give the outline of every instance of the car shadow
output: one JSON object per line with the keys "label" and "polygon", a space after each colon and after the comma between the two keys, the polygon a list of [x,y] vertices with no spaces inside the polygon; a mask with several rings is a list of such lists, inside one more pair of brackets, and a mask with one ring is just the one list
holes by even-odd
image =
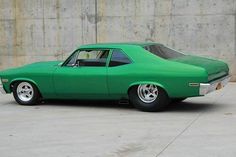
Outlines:
{"label": "car shadow", "polygon": [[46,101],[42,101],[42,105],[60,106],[64,106],[79,107],[85,107],[90,108],[88,107],[99,108],[112,108],[129,109],[135,109],[133,105],[129,103],[122,104],[117,101],[113,100],[44,100]]}
{"label": "car shadow", "polygon": [[[41,105],[60,106],[82,107],[90,108],[98,108],[117,109],[132,110],[136,110],[136,109],[132,104],[128,103],[120,103],[117,101],[110,101],[92,100],[94,101],[88,100],[81,101],[77,100],[45,100],[47,101],[43,101]],[[175,103],[171,103],[161,112],[193,112],[206,111],[217,110],[223,107],[223,105],[217,105],[213,103],[202,103],[186,101],[182,101],[184,102]]]}
{"label": "car shadow", "polygon": [[175,103],[170,103],[166,108],[165,110],[171,112],[193,112],[206,111],[210,111],[217,110],[223,107],[223,105],[217,105],[213,103],[202,103],[186,101],[181,102]]}

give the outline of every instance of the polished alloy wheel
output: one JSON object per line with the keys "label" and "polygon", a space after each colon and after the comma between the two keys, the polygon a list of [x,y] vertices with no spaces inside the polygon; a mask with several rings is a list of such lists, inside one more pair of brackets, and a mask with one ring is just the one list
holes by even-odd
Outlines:
{"label": "polished alloy wheel", "polygon": [[32,86],[32,85],[27,82],[21,82],[17,87],[17,95],[20,100],[26,102],[30,101],[33,97],[34,91],[33,87]]}
{"label": "polished alloy wheel", "polygon": [[155,101],[157,99],[158,95],[158,87],[156,85],[148,84],[142,84],[144,85],[139,85],[137,90],[138,96],[140,99],[142,101],[146,103],[151,103]]}

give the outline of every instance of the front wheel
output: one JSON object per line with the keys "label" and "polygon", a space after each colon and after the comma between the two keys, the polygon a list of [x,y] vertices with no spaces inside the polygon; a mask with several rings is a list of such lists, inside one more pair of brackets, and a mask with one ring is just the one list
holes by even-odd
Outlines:
{"label": "front wheel", "polygon": [[22,81],[23,82],[18,82],[13,85],[13,95],[17,103],[18,103],[22,105],[34,105],[38,103],[40,96],[39,92],[37,88],[34,84],[28,82],[24,82]]}
{"label": "front wheel", "polygon": [[165,90],[155,85],[151,84],[142,84],[144,85],[135,86],[130,89],[129,94],[129,98],[133,105],[140,110],[150,112],[159,111],[163,110],[164,107],[169,104],[169,98]]}

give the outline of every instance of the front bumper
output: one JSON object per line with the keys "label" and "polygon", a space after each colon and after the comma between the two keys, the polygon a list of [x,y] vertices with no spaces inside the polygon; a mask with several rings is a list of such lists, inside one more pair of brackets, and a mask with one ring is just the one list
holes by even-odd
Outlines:
{"label": "front bumper", "polygon": [[1,78],[0,79],[0,91],[2,94],[6,94],[6,92],[3,86]]}
{"label": "front bumper", "polygon": [[228,75],[224,77],[209,83],[200,83],[199,94],[200,95],[205,95],[216,90],[218,90],[222,88],[229,82],[230,78],[230,76]]}

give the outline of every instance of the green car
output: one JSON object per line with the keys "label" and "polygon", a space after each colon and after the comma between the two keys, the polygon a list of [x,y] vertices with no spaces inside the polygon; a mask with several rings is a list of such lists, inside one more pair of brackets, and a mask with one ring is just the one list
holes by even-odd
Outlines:
{"label": "green car", "polygon": [[19,104],[26,105],[31,105],[36,104],[43,99],[76,99],[97,100],[99,99],[106,100],[110,99],[115,100],[128,100],[137,108],[143,111],[157,111],[163,109],[170,101],[181,101],[189,97],[202,96],[208,93],[224,87],[230,79],[229,74],[229,69],[226,63],[211,59],[184,54],[158,43],[106,43],[102,44],[96,44],[84,45],[78,48],[63,62],[58,61],[40,62],[27,65],[18,68],[5,70],[0,72],[0,91],[3,93],[13,93],[15,99]]}

